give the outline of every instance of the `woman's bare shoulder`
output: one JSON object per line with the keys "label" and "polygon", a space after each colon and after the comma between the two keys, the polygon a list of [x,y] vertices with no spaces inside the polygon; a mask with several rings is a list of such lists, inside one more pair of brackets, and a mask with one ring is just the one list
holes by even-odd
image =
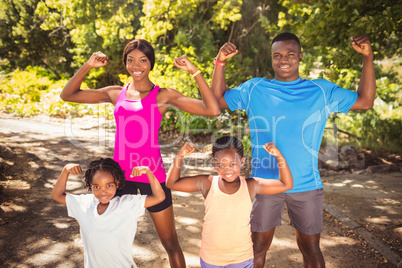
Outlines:
{"label": "woman's bare shoulder", "polygon": [[102,89],[106,91],[121,91],[124,87],[125,86],[114,85],[110,85],[112,86],[107,86],[103,88]]}
{"label": "woman's bare shoulder", "polygon": [[157,99],[158,97],[158,103],[169,103],[172,99],[177,98],[178,94],[179,95],[181,94],[176,90],[171,88],[163,87],[165,88],[160,88],[158,94]]}
{"label": "woman's bare shoulder", "polygon": [[109,98],[114,105],[121,91],[124,87],[123,86],[115,85],[111,85],[113,86],[108,86],[101,89],[109,96]]}
{"label": "woman's bare shoulder", "polygon": [[176,90],[171,88],[165,87],[162,88],[162,86],[159,90],[158,94],[163,94],[161,95],[168,94],[175,94],[180,93]]}

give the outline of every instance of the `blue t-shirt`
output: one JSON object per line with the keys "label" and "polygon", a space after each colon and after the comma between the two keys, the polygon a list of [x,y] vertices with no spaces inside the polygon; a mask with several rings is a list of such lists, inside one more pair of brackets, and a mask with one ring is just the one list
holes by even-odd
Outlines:
{"label": "blue t-shirt", "polygon": [[327,119],[331,112],[338,112],[347,113],[357,99],[357,93],[346,89],[341,88],[337,85],[324,79],[308,80],[300,78],[294,81],[286,82],[261,78],[253,78],[237,87],[225,92],[225,100],[231,110],[241,109],[246,111],[249,119],[252,155],[252,177],[279,179],[279,175],[276,158],[268,154],[263,147],[264,143],[274,142],[285,158],[292,173],[294,186],[289,192],[300,192],[323,188],[318,168],[318,154]]}

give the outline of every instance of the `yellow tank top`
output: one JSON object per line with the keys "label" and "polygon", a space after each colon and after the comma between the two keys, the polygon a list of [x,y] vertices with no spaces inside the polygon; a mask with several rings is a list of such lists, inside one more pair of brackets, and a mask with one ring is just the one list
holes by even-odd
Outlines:
{"label": "yellow tank top", "polygon": [[245,178],[240,178],[240,186],[237,192],[233,194],[225,194],[219,189],[218,182],[222,178],[215,176],[212,181],[211,188],[204,202],[205,212],[201,244],[200,256],[206,263],[221,266],[231,264],[244,262],[253,258],[253,252],[250,225],[250,215],[252,208],[252,204]]}

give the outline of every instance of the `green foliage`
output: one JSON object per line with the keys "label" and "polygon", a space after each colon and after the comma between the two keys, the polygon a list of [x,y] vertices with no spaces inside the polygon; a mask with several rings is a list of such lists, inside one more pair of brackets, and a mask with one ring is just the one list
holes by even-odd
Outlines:
{"label": "green foliage", "polygon": [[[351,90],[357,90],[361,71],[361,56],[350,47],[350,37],[360,34],[368,34],[376,60],[377,98],[374,110],[367,112],[353,112],[346,116],[340,115],[337,121],[341,129],[361,138],[358,143],[365,146],[376,144],[398,147],[398,125],[401,119],[401,97],[399,80],[402,74],[400,62],[392,63],[397,69],[383,68],[383,59],[387,57],[391,61],[401,56],[401,22],[402,4],[391,0],[375,1],[320,0],[316,1],[275,0],[216,0],[212,1],[196,0],[175,1],[165,0],[113,0],[109,1],[79,0],[64,1],[56,0],[0,0],[0,92],[0,106],[2,110],[26,116],[41,113],[57,116],[100,114],[111,118],[110,107],[61,102],[58,95],[61,89],[78,68],[96,51],[102,51],[110,58],[107,67],[93,70],[86,76],[83,87],[95,88],[115,84],[128,84],[131,80],[121,62],[122,52],[128,41],[134,38],[145,38],[153,44],[156,52],[156,64],[151,76],[152,81],[160,86],[173,88],[190,97],[201,98],[197,86],[189,74],[181,71],[173,66],[173,58],[186,54],[202,72],[209,84],[213,70],[212,61],[221,46],[228,41],[236,43],[240,54],[227,62],[226,73],[227,88],[232,88],[252,77],[275,77],[271,65],[270,44],[272,37],[285,30],[297,34],[300,38],[304,55],[300,71],[302,77],[322,77]],[[242,112],[225,112],[217,118],[204,118],[184,113],[174,108],[170,108],[163,119],[161,127],[164,131],[174,129],[188,133],[230,133],[243,138],[246,148],[250,143],[247,127],[247,116]]]}
{"label": "green foliage", "polygon": [[278,15],[278,21],[279,31],[290,31],[296,33],[300,37],[304,51],[318,55],[322,55],[321,62],[325,68],[335,65],[339,68],[349,68],[361,62],[360,56],[353,50],[349,44],[353,36],[361,34],[367,34],[373,46],[374,54],[376,59],[382,59],[395,53],[400,55],[402,47],[401,35],[402,23],[400,19],[400,14],[402,14],[402,4],[391,0],[375,1],[368,1],[360,0],[352,1],[342,0],[296,1],[283,0],[279,2],[288,11],[282,12]]}
{"label": "green foliage", "polygon": [[[401,133],[402,125],[402,118],[383,118],[376,113],[376,110],[371,110],[363,118],[361,134],[364,136],[364,143],[362,144],[364,147],[373,148],[384,147],[393,152],[394,151],[401,150],[398,152],[402,152],[402,131]],[[381,144],[381,146],[377,145]]]}
{"label": "green foliage", "polygon": [[[399,81],[391,76],[391,78],[385,77],[380,78],[376,80],[377,88],[377,96],[374,107],[368,111],[355,111],[351,112],[347,115],[339,114],[339,118],[337,122],[340,129],[352,134],[352,141],[360,146],[373,149],[386,149],[387,151],[401,153],[402,151],[402,93],[400,89]],[[358,139],[354,139],[353,136],[358,137]]]}
{"label": "green foliage", "polygon": [[237,110],[235,111],[223,110],[221,115],[218,116],[215,123],[216,129],[215,133],[217,138],[225,135],[229,135],[237,137],[242,140],[244,148],[244,155],[248,155],[251,156],[251,141],[249,129],[248,119],[247,115],[245,111]]}
{"label": "green foliage", "polygon": [[45,76],[40,76],[36,74],[41,71],[39,67],[34,68],[28,67],[26,71],[17,70],[11,75],[4,77],[0,80],[0,87],[3,93],[1,96],[2,105],[8,112],[13,111],[23,116],[36,114],[41,112],[41,105],[34,105],[30,108],[27,108],[27,104],[39,103],[41,96],[41,92],[48,89],[52,82]]}
{"label": "green foliage", "polygon": [[[42,114],[66,118],[70,116],[75,117],[80,117],[86,115],[98,115],[110,118],[114,117],[109,111],[112,105],[68,103],[63,101],[59,97],[62,89],[69,80],[63,80],[53,81],[48,78],[49,74],[47,71],[39,67],[28,67],[25,71],[17,70],[7,75],[0,74],[0,89],[2,94],[0,96],[0,108],[2,112],[14,114],[24,117]],[[86,87],[85,83],[83,86]]]}
{"label": "green foliage", "polygon": [[68,49],[72,44],[68,36],[68,32],[58,28],[43,30],[40,26],[43,21],[41,17],[35,14],[35,10],[40,1],[38,0],[8,0],[10,1],[0,0],[0,60],[0,70],[10,71],[17,68],[23,69],[29,66],[40,66],[46,68],[54,77],[59,78],[65,75],[65,73],[71,74],[72,70],[67,63],[72,61],[72,56]]}
{"label": "green foliage", "polygon": [[398,153],[402,153],[402,132],[400,131],[402,128],[402,120],[401,115],[402,109],[398,109],[393,111],[394,116],[382,114],[381,108],[379,109],[374,109],[364,112],[354,112],[347,115],[339,115],[338,126],[341,130],[346,130],[354,136],[349,136],[347,141],[362,147],[377,150],[386,150],[390,152]]}

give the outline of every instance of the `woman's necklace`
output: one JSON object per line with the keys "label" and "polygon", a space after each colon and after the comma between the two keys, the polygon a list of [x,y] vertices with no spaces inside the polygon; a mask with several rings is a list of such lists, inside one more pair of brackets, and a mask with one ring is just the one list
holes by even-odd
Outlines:
{"label": "woman's necklace", "polygon": [[149,93],[155,86],[155,84],[150,81],[149,80],[150,84],[147,87],[150,89],[148,90],[142,90],[136,89],[139,87],[135,87],[134,84],[135,83],[131,83],[129,87],[129,91],[130,89],[133,90],[134,90],[140,93],[140,94]]}
{"label": "woman's necklace", "polygon": [[134,85],[132,84],[131,83],[127,91],[127,96],[129,99],[136,100],[142,99],[148,95],[152,90],[155,86],[156,85],[151,82],[150,83],[150,89],[145,91],[137,90],[138,89],[134,88]]}

